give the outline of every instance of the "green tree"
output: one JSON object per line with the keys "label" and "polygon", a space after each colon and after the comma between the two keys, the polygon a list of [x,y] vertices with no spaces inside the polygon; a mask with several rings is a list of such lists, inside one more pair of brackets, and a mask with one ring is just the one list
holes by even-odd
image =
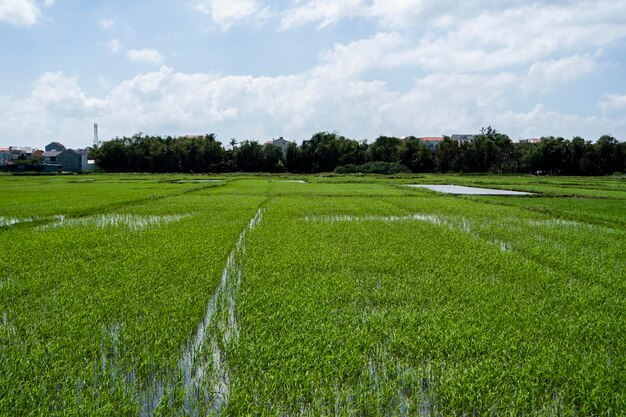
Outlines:
{"label": "green tree", "polygon": [[598,167],[597,174],[602,175],[607,175],[616,172],[622,172],[624,169],[624,155],[621,147],[616,139],[609,135],[603,135],[596,143],[594,147],[597,155]]}
{"label": "green tree", "polygon": [[380,136],[369,146],[368,153],[368,161],[399,162],[398,149],[401,143],[400,139],[396,137]]}
{"label": "green tree", "polygon": [[400,163],[407,167],[413,172],[431,172],[434,170],[435,166],[434,154],[427,146],[416,138],[412,136],[401,142],[397,150],[398,159]]}
{"label": "green tree", "polygon": [[451,137],[445,137],[439,144],[435,152],[435,167],[437,171],[443,173],[453,171],[458,171],[460,167],[459,162],[461,155],[461,149],[458,143],[450,138]]}
{"label": "green tree", "polygon": [[247,141],[242,142],[235,152],[234,155],[235,166],[238,170],[246,172],[259,172],[262,170],[264,163],[264,151],[262,146],[258,142],[245,140]]}
{"label": "green tree", "polygon": [[264,152],[263,165],[262,171],[267,172],[274,173],[285,172],[285,166],[282,149],[272,144],[268,144],[263,147]]}

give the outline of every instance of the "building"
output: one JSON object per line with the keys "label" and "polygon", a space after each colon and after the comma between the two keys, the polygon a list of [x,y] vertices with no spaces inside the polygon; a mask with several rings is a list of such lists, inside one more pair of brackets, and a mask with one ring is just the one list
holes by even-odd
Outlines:
{"label": "building", "polygon": [[45,147],[45,152],[61,152],[66,150],[66,147],[62,144],[58,142],[52,142]]}
{"label": "building", "polygon": [[421,137],[417,139],[423,143],[431,150],[435,150],[437,147],[444,139],[443,137]]}
{"label": "building", "polygon": [[48,173],[61,173],[61,165],[55,164],[46,164],[44,165],[43,166],[43,172]]}
{"label": "building", "polygon": [[37,149],[32,152],[31,159],[38,160],[39,160],[43,159],[45,152],[42,150]]}
{"label": "building", "polygon": [[33,151],[33,148],[31,147],[13,146],[8,147],[10,155],[10,160],[26,159],[30,159]]}
{"label": "building", "polygon": [[12,159],[12,155],[9,147],[5,148],[0,148],[0,166],[8,165]]}
{"label": "building", "polygon": [[[67,149],[63,145],[58,142],[52,142],[45,147],[46,151],[39,150],[31,147],[23,147],[13,146],[6,148],[0,148],[0,167],[17,171],[36,169],[45,172],[90,172],[98,169],[93,160],[88,160],[91,148],[77,150]],[[19,159],[33,159],[38,161],[35,163],[24,163]]]}
{"label": "building", "polygon": [[287,148],[291,142],[290,142],[286,140],[282,137],[279,137],[281,138],[271,140],[264,143],[266,144],[263,145],[273,145],[281,149],[283,155],[286,155]]}
{"label": "building", "polygon": [[80,150],[67,149],[63,151],[50,151],[44,153],[44,163],[51,166],[58,167],[60,171],[81,173],[82,172],[87,172],[94,171],[96,168],[95,162],[88,159],[89,149]]}
{"label": "building", "polygon": [[75,172],[85,172],[88,167],[88,151],[68,149],[57,154],[56,159],[57,164],[61,165],[62,171]]}
{"label": "building", "polygon": [[528,143],[537,144],[541,142],[543,140],[540,138],[530,138],[528,139],[520,139],[519,142],[522,143]]}
{"label": "building", "polygon": [[476,135],[472,134],[453,134],[450,138],[454,141],[458,141],[459,145],[470,142],[474,141]]}
{"label": "building", "polygon": [[422,137],[406,136],[402,136],[399,138],[401,141],[405,141],[409,139],[415,139],[426,145],[428,149],[432,151],[436,149],[439,144],[444,140],[444,136],[430,137]]}
{"label": "building", "polygon": [[43,156],[45,165],[46,164],[56,164],[58,163],[57,158],[59,154],[64,151],[46,151]]}

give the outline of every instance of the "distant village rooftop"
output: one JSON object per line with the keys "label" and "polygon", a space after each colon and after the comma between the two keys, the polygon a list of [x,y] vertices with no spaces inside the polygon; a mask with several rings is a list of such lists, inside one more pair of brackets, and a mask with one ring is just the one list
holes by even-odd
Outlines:
{"label": "distant village rooftop", "polygon": [[267,146],[272,145],[277,147],[281,149],[283,155],[286,155],[287,148],[291,142],[286,140],[282,137],[277,138],[279,139],[274,139],[274,138],[265,142],[264,145]]}

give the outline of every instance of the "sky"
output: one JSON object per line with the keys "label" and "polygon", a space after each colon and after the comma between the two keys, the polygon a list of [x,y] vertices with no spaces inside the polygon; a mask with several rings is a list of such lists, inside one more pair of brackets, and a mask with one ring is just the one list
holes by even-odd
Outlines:
{"label": "sky", "polygon": [[579,137],[594,141],[605,133],[626,141],[626,0],[464,0],[169,0],[0,0],[0,146],[44,146],[53,140],[78,149],[93,144],[93,124],[97,121],[101,140],[136,134],[179,135],[214,133],[225,144],[231,139],[264,141],[282,136],[300,143],[320,131],[336,132],[353,139],[374,141],[377,136],[435,136],[476,132],[489,125],[515,139],[549,136]]}

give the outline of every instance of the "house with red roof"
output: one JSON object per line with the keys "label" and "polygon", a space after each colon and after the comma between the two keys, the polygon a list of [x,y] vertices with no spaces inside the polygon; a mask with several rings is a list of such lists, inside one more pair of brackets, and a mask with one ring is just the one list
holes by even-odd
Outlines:
{"label": "house with red roof", "polygon": [[444,138],[442,137],[421,137],[417,139],[423,143],[431,150],[432,150],[436,149],[440,142],[444,140]]}

